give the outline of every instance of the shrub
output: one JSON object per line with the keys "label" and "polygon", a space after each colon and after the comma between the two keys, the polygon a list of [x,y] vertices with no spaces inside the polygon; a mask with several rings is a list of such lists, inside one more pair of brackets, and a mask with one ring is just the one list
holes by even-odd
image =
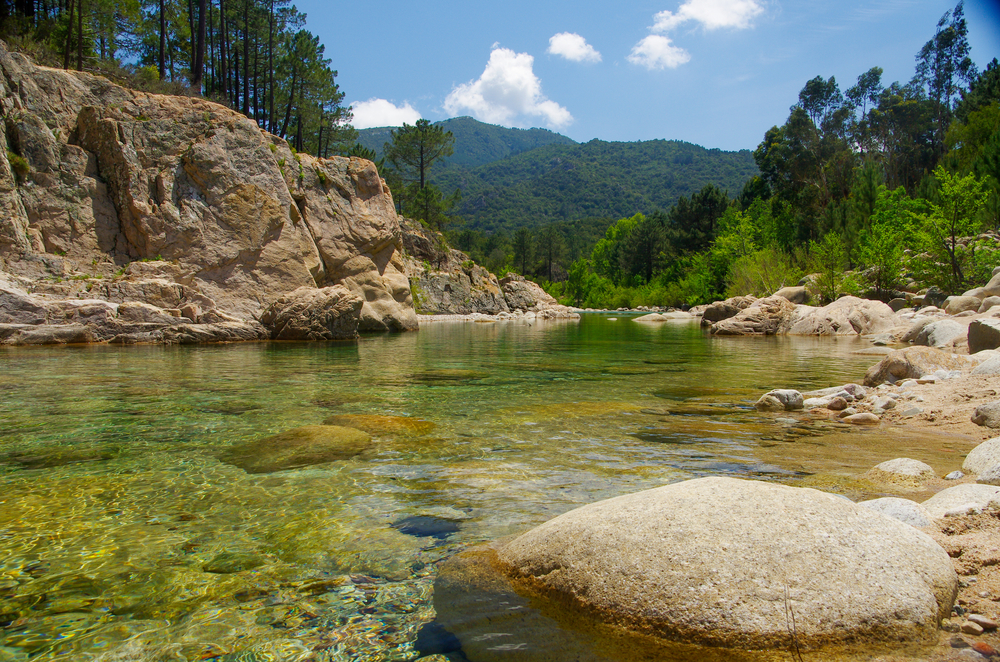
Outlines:
{"label": "shrub", "polygon": [[29,165],[26,159],[10,150],[7,150],[7,158],[10,165],[18,180],[22,181],[26,178],[30,171]]}

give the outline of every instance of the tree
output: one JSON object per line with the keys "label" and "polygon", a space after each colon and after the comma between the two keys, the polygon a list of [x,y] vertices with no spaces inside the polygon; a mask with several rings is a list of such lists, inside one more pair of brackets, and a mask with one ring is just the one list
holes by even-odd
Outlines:
{"label": "tree", "polygon": [[863,269],[862,278],[875,292],[876,297],[884,298],[886,294],[897,286],[903,267],[903,259],[905,239],[912,234],[911,221],[916,204],[907,194],[905,188],[901,187],[891,191],[883,185],[878,187],[876,203],[868,226],[862,229],[858,242],[857,260]]}
{"label": "tree", "polygon": [[[926,251],[930,254],[937,264],[942,264],[944,270],[932,268],[929,277],[937,276],[938,282],[954,293],[961,292],[968,283],[968,275],[975,262],[976,236],[982,227],[977,214],[986,202],[987,192],[983,190],[983,183],[971,174],[964,176],[953,175],[939,165],[933,174],[939,185],[938,196],[940,203],[928,201],[929,212],[915,216],[921,225],[922,235]],[[964,245],[959,239],[971,237]]]}
{"label": "tree", "polygon": [[945,13],[939,21],[933,38],[924,45],[916,56],[917,66],[913,82],[925,89],[935,108],[935,144],[938,155],[943,152],[945,134],[953,114],[953,104],[962,89],[961,82],[970,83],[976,75],[976,68],[969,55],[970,47],[967,38],[967,25],[964,16],[964,0],[959,0],[954,9]]}
{"label": "tree", "polygon": [[619,256],[622,274],[631,277],[640,277],[645,284],[652,280],[653,273],[661,260],[661,256],[667,246],[666,226],[667,218],[661,211],[645,217],[632,227],[623,239]]}
{"label": "tree", "polygon": [[835,232],[828,232],[819,242],[811,242],[810,251],[812,258],[813,268],[818,272],[818,278],[815,284],[820,291],[820,297],[826,302],[833,302],[837,297],[844,278],[844,273],[847,267],[847,251],[839,233]]}
{"label": "tree", "polygon": [[546,275],[548,281],[553,281],[554,267],[562,252],[563,247],[562,236],[554,226],[550,224],[544,227],[537,235],[537,253],[541,260],[542,269]]}
{"label": "tree", "polygon": [[717,222],[730,203],[727,194],[714,185],[707,185],[689,199],[682,196],[669,213],[669,237],[671,245],[680,252],[694,252],[706,249],[715,237]]}
{"label": "tree", "polygon": [[434,125],[425,119],[420,119],[412,126],[404,123],[402,127],[391,132],[392,141],[385,143],[384,151],[387,162],[393,170],[397,172],[404,185],[408,185],[407,196],[411,202],[407,205],[401,204],[415,217],[426,222],[431,223],[442,215],[443,210],[440,206],[440,201],[448,199],[442,197],[440,191],[433,187],[429,191],[428,177],[431,169],[436,162],[453,154],[454,136],[450,131],[446,132],[438,125]]}
{"label": "tree", "polygon": [[520,264],[520,273],[526,276],[527,266],[531,260],[534,246],[534,238],[529,228],[521,227],[514,234],[512,246],[515,262]]}

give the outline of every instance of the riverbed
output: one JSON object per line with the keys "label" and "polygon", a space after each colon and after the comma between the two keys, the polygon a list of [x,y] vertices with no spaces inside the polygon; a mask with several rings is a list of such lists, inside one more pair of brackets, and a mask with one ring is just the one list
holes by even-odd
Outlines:
{"label": "riverbed", "polygon": [[[414,332],[339,343],[265,343],[180,347],[78,347],[3,349],[0,359],[0,660],[414,660],[447,644],[434,626],[433,587],[437,565],[473,545],[516,534],[581,504],[693,477],[725,475],[821,487],[855,499],[871,496],[853,478],[883,460],[905,455],[950,471],[966,442],[895,431],[889,448],[884,432],[857,431],[822,418],[758,413],[752,403],[772,387],[807,390],[858,381],[877,357],[855,354],[869,343],[856,339],[710,337],[694,323],[639,324],[627,316],[584,314],[580,321],[441,323]],[[227,447],[339,416],[340,423],[406,416],[427,424],[376,430],[371,448],[347,461],[255,475],[225,461]]]}

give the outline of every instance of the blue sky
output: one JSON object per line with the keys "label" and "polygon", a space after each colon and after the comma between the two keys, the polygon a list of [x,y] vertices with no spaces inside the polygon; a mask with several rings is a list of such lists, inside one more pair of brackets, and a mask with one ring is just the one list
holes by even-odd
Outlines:
{"label": "blue sky", "polygon": [[[623,2],[515,0],[501,2],[384,0],[380,2],[334,3],[306,0],[295,4],[308,15],[308,28],[321,37],[347,99],[356,109],[356,127],[394,125],[422,117],[435,121],[464,114],[505,126],[550,128],[581,142],[596,138],[612,141],[680,139],[717,149],[754,149],[770,126],[783,123],[804,82],[818,75],[835,77],[844,91],[872,66],[884,68],[883,83],[912,78],[916,53],[933,34],[937,22],[955,3],[941,0],[667,0]],[[965,8],[973,59],[980,69],[1000,53],[1000,1],[967,0]]]}

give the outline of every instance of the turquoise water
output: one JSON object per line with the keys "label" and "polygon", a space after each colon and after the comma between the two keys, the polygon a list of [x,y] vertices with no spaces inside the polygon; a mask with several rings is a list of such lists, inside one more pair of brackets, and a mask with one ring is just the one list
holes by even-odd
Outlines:
{"label": "turquoise water", "polygon": [[[579,323],[433,323],[416,333],[362,338],[359,342],[315,344],[270,343],[184,347],[84,347],[5,349],[0,355],[0,660],[398,660],[420,658],[416,634],[435,617],[432,599],[436,567],[445,558],[476,544],[512,535],[584,503],[696,476],[725,474],[824,486],[860,496],[849,477],[895,455],[874,437],[844,434],[841,426],[800,413],[791,421],[753,411],[752,402],[775,386],[806,389],[858,381],[875,358],[852,353],[867,344],[860,340],[711,338],[693,323],[644,324],[587,314]],[[340,415],[339,423],[373,431],[373,445],[349,460],[253,475],[225,461],[231,447]],[[917,440],[906,455],[944,466],[954,448]],[[415,418],[427,423],[401,427],[370,416]]]}

